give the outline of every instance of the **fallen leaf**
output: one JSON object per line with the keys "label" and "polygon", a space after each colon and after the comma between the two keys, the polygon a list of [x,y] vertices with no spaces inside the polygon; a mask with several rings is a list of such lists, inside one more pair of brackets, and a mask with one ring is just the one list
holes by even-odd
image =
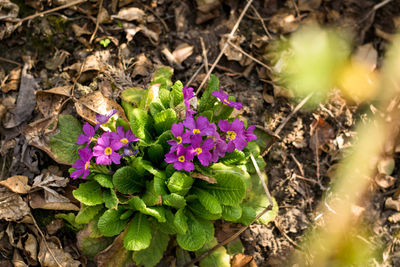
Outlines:
{"label": "fallen leaf", "polygon": [[16,193],[23,194],[25,194],[29,192],[31,188],[28,184],[28,178],[29,177],[17,175],[19,176],[14,176],[0,182],[0,185],[7,187],[7,188]]}
{"label": "fallen leaf", "polygon": [[77,24],[73,23],[71,26],[73,31],[75,35],[75,36],[79,37],[83,35],[89,35],[93,33],[87,29],[89,28],[87,28],[88,24],[86,22],[82,27]]}
{"label": "fallen leaf", "polygon": [[394,185],[394,184],[397,179],[398,178],[393,177],[389,175],[381,174],[377,174],[375,177],[375,181],[378,186],[385,189],[390,187]]}
{"label": "fallen leaf", "polygon": [[134,68],[131,75],[133,77],[131,78],[135,78],[138,75],[142,76],[146,76],[150,73],[153,68],[153,65],[151,61],[146,57],[144,53],[143,53],[139,55],[138,54],[136,62],[134,64]]}
{"label": "fallen leaf", "polygon": [[[18,90],[20,82],[21,74],[21,68],[19,67],[9,71],[11,72],[7,75],[2,83],[1,89],[3,93],[8,93],[9,91],[13,91]],[[3,84],[4,82],[4,86]]]}
{"label": "fallen leaf", "polygon": [[295,11],[284,9],[279,9],[271,18],[267,26],[268,29],[272,32],[278,34],[278,33],[282,34],[286,34],[294,32],[299,26],[299,22],[295,17],[293,13]]}
{"label": "fallen leaf", "polygon": [[41,90],[37,91],[36,96],[37,106],[39,110],[45,118],[51,116],[57,116],[61,112],[62,104],[67,98],[71,96],[72,86],[63,86],[61,87],[56,87],[51,89],[45,90]]}
{"label": "fallen leaf", "polygon": [[393,157],[390,157],[386,156],[386,157],[379,159],[377,166],[378,172],[381,174],[387,175],[391,175],[393,172],[395,168],[395,161]]}
{"label": "fallen leaf", "polygon": [[30,210],[27,204],[18,194],[12,192],[6,191],[2,191],[0,188],[0,220],[13,221],[17,221],[30,214]]}
{"label": "fallen leaf", "polygon": [[211,177],[209,177],[200,173],[193,173],[190,175],[194,178],[197,178],[212,184],[216,184],[217,182],[217,180],[215,178]]}
{"label": "fallen leaf", "polygon": [[64,197],[59,194],[55,195],[54,193],[49,193],[46,189],[45,193],[45,197],[43,197],[41,193],[37,192],[30,194],[31,199],[30,199],[29,203],[32,209],[36,209],[57,210],[64,210],[79,211],[79,207],[70,202],[70,200]]}
{"label": "fallen leaf", "polygon": [[84,119],[92,124],[96,124],[96,115],[99,114],[106,115],[110,113],[113,109],[117,110],[116,115],[123,120],[127,121],[124,111],[118,103],[111,99],[105,98],[100,91],[96,91],[92,93],[87,95],[80,98],[79,101],[75,102],[75,106],[78,114]]}
{"label": "fallen leaf", "polygon": [[63,50],[58,50],[50,60],[45,62],[45,67],[50,70],[55,70],[60,67],[65,62],[66,58],[70,55],[67,51]]}
{"label": "fallen leaf", "polygon": [[385,204],[385,209],[392,209],[398,211],[400,211],[400,199],[394,199],[391,197],[390,197],[386,199]]}
{"label": "fallen leaf", "polygon": [[38,86],[38,82],[36,80],[31,74],[27,73],[28,69],[28,64],[25,64],[22,70],[21,75],[21,82],[16,106],[14,110],[12,110],[7,119],[6,115],[7,122],[3,124],[5,128],[11,128],[15,127],[19,125],[23,122],[29,119],[32,114],[34,110],[36,105],[36,101],[35,92]]}
{"label": "fallen leaf", "polygon": [[[239,51],[230,45],[227,45],[229,46],[225,49],[224,54],[227,58],[229,60],[237,61],[241,61],[243,58],[243,54]],[[233,38],[229,41],[237,46],[241,46],[239,45],[244,41],[244,37],[242,36],[237,36]],[[227,41],[229,36],[228,34],[225,34],[221,39],[219,43],[219,46],[221,51]]]}
{"label": "fallen leaf", "polygon": [[233,267],[257,267],[257,265],[254,260],[252,256],[247,255],[240,253],[241,254],[237,254],[233,257],[231,265]]}
{"label": "fallen leaf", "polygon": [[27,233],[28,236],[25,242],[24,243],[24,249],[28,254],[32,261],[37,261],[38,249],[38,243],[36,239],[33,234]]}
{"label": "fallen leaf", "polygon": [[2,21],[2,23],[0,23],[0,40],[2,40],[5,38],[9,37],[14,30],[19,26],[19,24],[8,21],[17,18],[19,12],[19,8],[17,4],[13,3],[8,0],[2,0],[4,1],[0,1],[0,21]]}
{"label": "fallen leaf", "polygon": [[[73,259],[70,253],[66,252],[60,247],[53,242],[49,241],[47,241],[47,247],[45,241],[46,240],[41,239],[40,244],[40,248],[38,256],[38,259],[42,267],[50,267],[59,266],[60,263],[62,267],[78,267],[82,264],[78,261]],[[49,250],[50,248],[51,252]]]}
{"label": "fallen leaf", "polygon": [[177,47],[172,53],[176,63],[180,64],[192,54],[193,52],[194,47],[186,43],[182,43],[177,46]]}
{"label": "fallen leaf", "polygon": [[318,9],[320,7],[322,0],[299,0],[298,3],[298,9],[302,11],[312,11]]}
{"label": "fallen leaf", "polygon": [[144,11],[138,8],[134,7],[130,7],[128,8],[123,8],[119,11],[117,15],[112,15],[111,18],[114,19],[118,19],[128,21],[136,21],[143,22],[145,21],[145,17],[146,15]]}
{"label": "fallen leaf", "polygon": [[332,126],[320,117],[319,116],[317,120],[316,118],[310,126],[310,134],[311,136],[309,145],[310,147],[314,152],[322,146],[326,144],[333,138],[334,138],[334,130]]}
{"label": "fallen leaf", "polygon": [[95,263],[99,266],[128,266],[133,265],[132,257],[132,253],[124,248],[123,240],[125,233],[125,231],[119,235],[114,239],[113,243],[104,250],[96,255],[94,259]]}
{"label": "fallen leaf", "polygon": [[19,249],[14,249],[14,252],[12,262],[14,267],[28,267],[28,266],[24,261],[18,250]]}
{"label": "fallen leaf", "polygon": [[58,232],[58,230],[59,230],[64,227],[64,221],[61,219],[54,219],[56,220],[52,220],[49,224],[46,225],[46,229],[49,235],[52,235]]}
{"label": "fallen leaf", "polygon": [[375,70],[377,65],[378,55],[378,54],[372,43],[368,43],[363,45],[362,45],[357,48],[352,57],[352,60],[356,60],[357,61],[362,62],[368,66],[371,72]]}

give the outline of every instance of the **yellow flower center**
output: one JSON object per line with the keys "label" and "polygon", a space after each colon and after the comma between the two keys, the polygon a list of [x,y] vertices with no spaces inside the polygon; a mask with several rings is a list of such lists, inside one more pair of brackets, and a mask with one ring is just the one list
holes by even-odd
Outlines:
{"label": "yellow flower center", "polygon": [[238,135],[233,131],[227,131],[228,136],[229,134],[229,139],[232,140],[236,139],[236,135]]}
{"label": "yellow flower center", "polygon": [[90,163],[88,160],[85,164],[84,169],[87,170],[89,168],[90,164]]}
{"label": "yellow flower center", "polygon": [[178,159],[178,161],[183,162],[185,161],[185,157],[184,156],[180,156]]}
{"label": "yellow flower center", "polygon": [[198,155],[202,153],[202,149],[200,148],[196,148],[195,150],[197,154]]}
{"label": "yellow flower center", "polygon": [[180,144],[182,142],[182,138],[183,137],[179,136],[177,138],[177,144]]}
{"label": "yellow flower center", "polygon": [[193,129],[193,134],[197,134],[200,133],[200,130],[196,128],[197,129]]}
{"label": "yellow flower center", "polygon": [[129,142],[127,138],[124,138],[120,140],[124,145],[128,143]]}
{"label": "yellow flower center", "polygon": [[108,147],[104,150],[104,154],[107,155],[111,155],[112,153],[112,149],[109,147]]}
{"label": "yellow flower center", "polygon": [[226,104],[229,104],[229,101],[226,99],[225,99],[222,101]]}

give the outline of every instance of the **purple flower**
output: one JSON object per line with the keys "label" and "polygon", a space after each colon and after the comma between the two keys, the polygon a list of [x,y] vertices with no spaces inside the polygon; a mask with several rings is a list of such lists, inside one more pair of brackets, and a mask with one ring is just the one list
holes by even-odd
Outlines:
{"label": "purple flower", "polygon": [[95,129],[87,122],[86,121],[83,127],[83,130],[84,134],[80,134],[78,137],[77,142],[78,145],[82,145],[86,143],[88,143],[89,144],[92,140],[95,133]]}
{"label": "purple flower", "polygon": [[210,149],[214,148],[214,143],[212,139],[206,139],[202,144],[202,140],[203,141],[201,136],[197,135],[192,141],[192,146],[200,162],[203,166],[208,166],[212,160],[212,156],[210,152]]}
{"label": "purple flower", "polygon": [[175,152],[171,152],[166,154],[165,157],[165,161],[168,163],[173,163],[173,165],[176,170],[180,170],[184,169],[184,170],[189,172],[193,170],[194,170],[194,165],[192,161],[196,152],[194,150],[191,145],[185,148],[183,145],[178,145],[178,146]]}
{"label": "purple flower", "polygon": [[242,109],[242,104],[238,102],[233,102],[235,101],[228,100],[228,95],[221,90],[217,91],[213,91],[211,95],[218,98],[221,102],[238,110]]}
{"label": "purple flower", "polygon": [[75,179],[79,178],[82,174],[82,179],[84,179],[89,175],[89,171],[90,161],[93,156],[92,152],[91,152],[90,148],[86,147],[82,149],[77,150],[80,157],[72,166],[72,167],[76,169],[76,170],[72,172],[70,176]]}
{"label": "purple flower", "polygon": [[257,137],[253,132],[255,128],[255,125],[252,125],[251,127],[250,125],[244,133],[246,141],[249,142],[253,140],[256,140],[257,138]]}
{"label": "purple flower", "polygon": [[194,135],[207,136],[213,136],[216,131],[216,126],[214,123],[210,123],[207,118],[203,116],[199,116],[196,120],[192,117],[187,117],[184,122],[183,120],[183,125],[190,130],[190,133]]}
{"label": "purple flower", "polygon": [[102,165],[110,165],[112,162],[116,164],[120,164],[121,155],[116,151],[120,149],[123,145],[122,141],[118,141],[118,135],[113,132],[106,132],[101,135],[97,140],[97,142],[93,149],[93,155],[96,156],[96,163]]}
{"label": "purple flower", "polygon": [[116,140],[120,141],[123,145],[123,147],[128,147],[130,142],[134,142],[140,140],[140,139],[135,136],[129,128],[127,132],[124,131],[124,127],[123,126],[119,126],[118,128],[117,126],[117,131]]}
{"label": "purple flower", "polygon": [[196,113],[195,111],[191,109],[189,100],[195,96],[195,94],[193,92],[194,89],[190,87],[191,88],[187,88],[185,85],[182,90],[184,98],[184,103],[186,107],[186,116],[192,116]]}
{"label": "purple flower", "polygon": [[168,144],[172,146],[171,149],[171,150],[175,151],[178,145],[182,144],[183,143],[189,143],[191,142],[190,137],[191,134],[189,133],[185,133],[184,131],[184,127],[182,123],[174,123],[171,128],[171,131],[174,136],[177,139],[175,140],[171,140],[167,141]]}
{"label": "purple flower", "polygon": [[107,123],[110,118],[118,111],[114,109],[111,111],[106,115],[98,114],[96,115],[96,119],[97,123],[95,127],[96,131],[100,126],[101,125]]}
{"label": "purple flower", "polygon": [[214,138],[214,147],[212,151],[212,162],[217,162],[220,157],[224,157],[226,153],[227,148],[227,144],[224,139],[222,139],[218,133],[216,133],[213,138]]}
{"label": "purple flower", "polygon": [[227,121],[226,120],[222,120],[218,122],[218,125],[221,131],[225,132],[227,135],[228,141],[227,152],[232,152],[236,149],[235,148],[239,150],[240,151],[245,147],[247,146],[246,138],[244,130],[244,123],[237,118],[231,124]]}

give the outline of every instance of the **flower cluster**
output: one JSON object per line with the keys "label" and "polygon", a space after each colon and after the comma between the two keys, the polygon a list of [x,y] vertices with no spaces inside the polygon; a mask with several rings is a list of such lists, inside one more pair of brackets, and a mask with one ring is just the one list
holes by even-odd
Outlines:
{"label": "flower cluster", "polygon": [[[189,99],[194,97],[193,88],[183,88],[184,99],[187,110],[186,119],[182,122],[173,124],[171,129],[174,139],[167,142],[171,145],[170,151],[165,156],[166,163],[172,163],[175,169],[180,170],[191,171],[195,169],[193,161],[196,157],[202,166],[208,166],[212,163],[218,162],[219,158],[224,157],[226,153],[232,152],[236,149],[240,151],[247,146],[247,143],[257,138],[253,133],[255,126],[249,126],[246,131],[243,121],[237,118],[230,122],[226,120],[220,120],[217,124],[209,122],[207,118],[200,115],[196,118],[193,117],[194,112],[190,107]],[[240,110],[243,106],[239,103],[228,100],[228,97],[222,90],[211,93],[225,104]]]}
{"label": "flower cluster", "polygon": [[89,168],[91,164],[91,160],[94,156],[96,164],[103,165],[120,164],[121,158],[124,156],[134,155],[133,142],[140,140],[132,132],[129,128],[126,132],[122,126],[117,127],[116,132],[103,132],[97,139],[94,137],[96,132],[100,127],[103,124],[107,123],[110,118],[117,112],[114,110],[107,115],[96,115],[96,121],[97,123],[94,127],[86,122],[83,127],[84,134],[78,136],[77,144],[82,145],[86,144],[85,148],[79,149],[78,152],[80,158],[71,166],[76,169],[71,173],[71,177],[75,179],[80,177],[85,178],[89,175]]}

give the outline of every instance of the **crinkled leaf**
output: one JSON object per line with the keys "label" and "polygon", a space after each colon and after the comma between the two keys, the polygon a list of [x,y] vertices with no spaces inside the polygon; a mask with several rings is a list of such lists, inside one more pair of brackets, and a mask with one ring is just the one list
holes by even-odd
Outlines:
{"label": "crinkled leaf", "polygon": [[240,219],[236,221],[244,225],[248,225],[254,220],[257,215],[256,210],[252,207],[248,205],[243,205],[242,211],[242,215]]}
{"label": "crinkled leaf", "polygon": [[160,88],[169,89],[172,85],[171,78],[173,73],[173,69],[170,67],[161,67],[163,68],[159,68],[153,75],[153,78],[151,83],[152,85],[155,84],[159,83],[161,84]]}
{"label": "crinkled leaf", "polygon": [[114,188],[114,186],[112,180],[112,176],[104,174],[97,174],[93,176],[93,179],[99,183],[102,187],[110,188]]}
{"label": "crinkled leaf", "polygon": [[[221,246],[203,259],[200,262],[199,266],[202,267],[229,267],[231,266],[230,262],[230,258],[226,250],[223,246]],[[213,237],[209,242],[205,243],[203,247],[200,250],[196,251],[196,256],[199,256],[206,252],[218,244],[217,240]]]}
{"label": "crinkled leaf", "polygon": [[233,256],[237,254],[245,252],[244,251],[244,247],[240,239],[241,238],[236,238],[236,239],[227,244],[227,253],[231,256]]}
{"label": "crinkled leaf", "polygon": [[125,236],[123,242],[124,242],[124,246],[127,250],[131,250],[136,251],[145,249],[149,247],[151,242],[152,236],[151,231],[150,224],[146,216],[140,213],[137,213],[132,220],[129,225]]}
{"label": "crinkled leaf", "polygon": [[160,84],[152,84],[145,92],[143,97],[140,102],[139,107],[142,110],[148,111],[151,104],[152,103],[156,101],[158,101],[159,92],[160,88]]}
{"label": "crinkled leaf", "polygon": [[154,117],[155,115],[164,110],[165,110],[164,106],[161,103],[157,102],[152,102],[149,107],[150,114]]}
{"label": "crinkled leaf", "polygon": [[174,215],[170,209],[165,209],[165,212],[166,222],[162,223],[156,222],[157,226],[157,230],[158,229],[164,233],[166,234],[175,235],[177,232],[176,225],[175,227],[174,220],[175,219]]}
{"label": "crinkled leaf", "polygon": [[[275,199],[276,198],[272,198],[273,203],[273,207],[272,210],[267,211],[266,213],[257,220],[257,222],[263,224],[267,224],[270,222],[274,221],[279,211],[279,207]],[[263,207],[259,207],[255,209],[257,214],[261,212],[266,208]],[[265,202],[268,203],[268,202],[269,201]]]}
{"label": "crinkled leaf", "polygon": [[174,219],[174,224],[176,228],[178,233],[184,235],[186,232],[188,228],[187,221],[187,217],[184,212],[184,211],[183,207],[176,212]]}
{"label": "crinkled leaf", "polygon": [[146,90],[144,90],[141,88],[130,88],[121,92],[120,96],[122,100],[133,104],[137,106],[138,106],[141,100],[145,96],[146,92]]}
{"label": "crinkled leaf", "polygon": [[157,264],[162,258],[167,248],[169,240],[170,239],[168,235],[163,233],[160,231],[155,231],[152,235],[152,239],[149,247],[147,248],[133,253],[133,259],[137,265],[142,265],[145,267],[152,267],[157,265]]}
{"label": "crinkled leaf", "polygon": [[[221,120],[227,120],[230,116],[234,110],[234,108],[220,102],[214,109],[215,111],[213,115],[213,122],[217,122]],[[234,101],[233,97],[228,97],[228,99]]]}
{"label": "crinkled leaf", "polygon": [[222,210],[222,208],[218,201],[214,196],[207,192],[201,189],[196,188],[193,192],[198,198],[198,199],[203,206],[210,212],[214,214],[221,214]]}
{"label": "crinkled leaf", "polygon": [[79,201],[86,205],[90,206],[94,206],[100,204],[104,202],[103,198],[103,194],[101,190],[101,186],[95,181],[92,181],[88,182],[79,184],[79,188],[73,191],[73,196]]}
{"label": "crinkled leaf", "polygon": [[135,196],[129,200],[128,203],[131,208],[135,209],[144,214],[149,215],[154,217],[160,222],[166,222],[165,213],[165,209],[162,207],[147,207],[143,200],[138,197],[139,196]]}
{"label": "crinkled leaf", "polygon": [[200,218],[197,218],[199,222],[202,226],[204,231],[205,231],[206,238],[206,242],[208,242],[214,238],[214,235],[215,231],[213,222],[212,222],[209,220],[204,219]]}
{"label": "crinkled leaf", "polygon": [[[255,160],[260,170],[263,170],[265,168],[266,164],[262,156],[257,156],[259,157],[255,157]],[[249,160],[246,165],[248,172],[251,174],[256,172],[253,162],[250,160]]]}
{"label": "crinkled leaf", "polygon": [[109,209],[116,209],[118,206],[118,199],[116,194],[114,190],[112,189],[105,189],[103,193],[105,206]]}
{"label": "crinkled leaf", "polygon": [[158,113],[153,116],[154,122],[154,126],[158,135],[165,131],[170,130],[172,125],[177,122],[177,116],[174,110],[173,110],[169,108]]}
{"label": "crinkled leaf", "polygon": [[248,153],[252,153],[255,158],[257,158],[260,154],[260,147],[255,143],[257,142],[251,141],[253,142],[248,142],[248,146],[246,148],[245,147],[243,151],[248,154]]}
{"label": "crinkled leaf", "polygon": [[238,173],[231,171],[227,171],[223,170],[221,171],[217,171],[212,177],[216,178],[217,182],[216,184],[211,184],[201,181],[198,186],[214,196],[221,204],[234,206],[241,202],[245,195],[245,185],[241,177]]}
{"label": "crinkled leaf", "polygon": [[113,183],[115,187],[120,193],[127,194],[133,194],[141,191],[144,186],[143,176],[138,175],[135,168],[130,166],[124,166],[116,171],[113,176]]}
{"label": "crinkled leaf", "polygon": [[202,225],[197,219],[192,216],[188,216],[187,222],[188,228],[185,234],[184,235],[180,234],[177,234],[177,238],[176,239],[180,247],[181,247],[186,250],[191,251],[195,251],[199,249],[203,246],[206,241],[206,234],[204,229]]}
{"label": "crinkled leaf", "polygon": [[169,151],[170,149],[170,145],[166,142],[169,140],[173,139],[174,137],[171,132],[170,130],[164,132],[158,137],[157,142],[158,144],[162,145],[163,148],[165,152]]}
{"label": "crinkled leaf", "polygon": [[169,178],[167,186],[169,190],[171,193],[175,193],[183,196],[189,191],[194,181],[195,180],[191,177],[182,172],[176,172]]}
{"label": "crinkled leaf", "polygon": [[164,150],[162,146],[163,145],[157,144],[151,145],[153,146],[148,147],[148,151],[147,151],[149,159],[154,163],[157,164],[163,161],[164,159]]}
{"label": "crinkled leaf", "polygon": [[146,191],[142,197],[142,199],[146,205],[147,206],[153,206],[158,205],[162,203],[162,200],[161,195],[156,193],[154,185],[155,181],[153,180],[149,182],[147,182],[146,187]]}
{"label": "crinkled leaf", "polygon": [[205,111],[212,109],[217,100],[217,98],[211,95],[212,92],[220,90],[219,89],[219,82],[218,78],[214,75],[212,74],[210,78],[209,82],[200,100],[199,106],[197,111],[201,113]]}
{"label": "crinkled leaf", "polygon": [[171,102],[172,102],[174,107],[183,102],[184,98],[182,90],[183,89],[183,85],[181,81],[176,81],[172,87],[171,88]]}
{"label": "crinkled leaf", "polygon": [[235,165],[240,162],[244,160],[245,160],[246,157],[244,152],[239,150],[235,149],[236,150],[230,153],[226,153],[226,155],[222,158],[219,159],[219,162],[229,165]]}
{"label": "crinkled leaf", "polygon": [[221,213],[217,214],[214,214],[209,211],[202,205],[198,199],[195,199],[188,202],[188,206],[192,213],[198,217],[201,218],[208,220],[216,220],[220,218],[221,218]]}
{"label": "crinkled leaf", "polygon": [[159,172],[158,174],[154,176],[154,187],[155,193],[157,193],[159,195],[166,195],[167,193],[167,188],[166,183],[167,179],[165,173],[166,172]]}
{"label": "crinkled leaf", "polygon": [[79,224],[88,224],[99,212],[103,207],[103,205],[89,206],[82,204],[79,212],[76,216],[75,218],[75,222]]}
{"label": "crinkled leaf", "polygon": [[234,206],[227,206],[223,205],[222,208],[222,218],[227,221],[236,221],[240,219],[242,215],[242,208],[240,205]]}
{"label": "crinkled leaf", "polygon": [[170,91],[166,89],[160,89],[159,94],[159,98],[162,104],[165,108],[169,108],[170,106],[171,98]]}
{"label": "crinkled leaf", "polygon": [[78,151],[79,147],[76,142],[78,137],[82,132],[82,127],[79,121],[71,115],[60,115],[58,122],[57,129],[59,132],[55,135],[50,137],[50,147],[51,151],[54,155],[58,162],[60,162],[71,165],[79,158]]}
{"label": "crinkled leaf", "polygon": [[162,196],[162,200],[164,205],[170,206],[178,209],[183,208],[185,205],[186,207],[186,201],[184,197],[175,193],[170,193],[172,194]]}
{"label": "crinkled leaf", "polygon": [[132,132],[139,138],[147,142],[150,142],[152,138],[152,134],[151,134],[153,127],[153,122],[152,118],[147,112],[143,110],[138,108],[134,108],[131,113],[129,117]]}
{"label": "crinkled leaf", "polygon": [[117,235],[126,227],[128,220],[121,220],[120,217],[123,213],[123,210],[108,209],[101,217],[100,216],[98,223],[98,227],[101,232],[104,236],[108,236],[108,237]]}
{"label": "crinkled leaf", "polygon": [[148,172],[154,175],[157,175],[159,172],[159,170],[158,170],[154,167],[150,161],[144,160],[140,157],[137,158],[137,159],[140,163],[141,166]]}

